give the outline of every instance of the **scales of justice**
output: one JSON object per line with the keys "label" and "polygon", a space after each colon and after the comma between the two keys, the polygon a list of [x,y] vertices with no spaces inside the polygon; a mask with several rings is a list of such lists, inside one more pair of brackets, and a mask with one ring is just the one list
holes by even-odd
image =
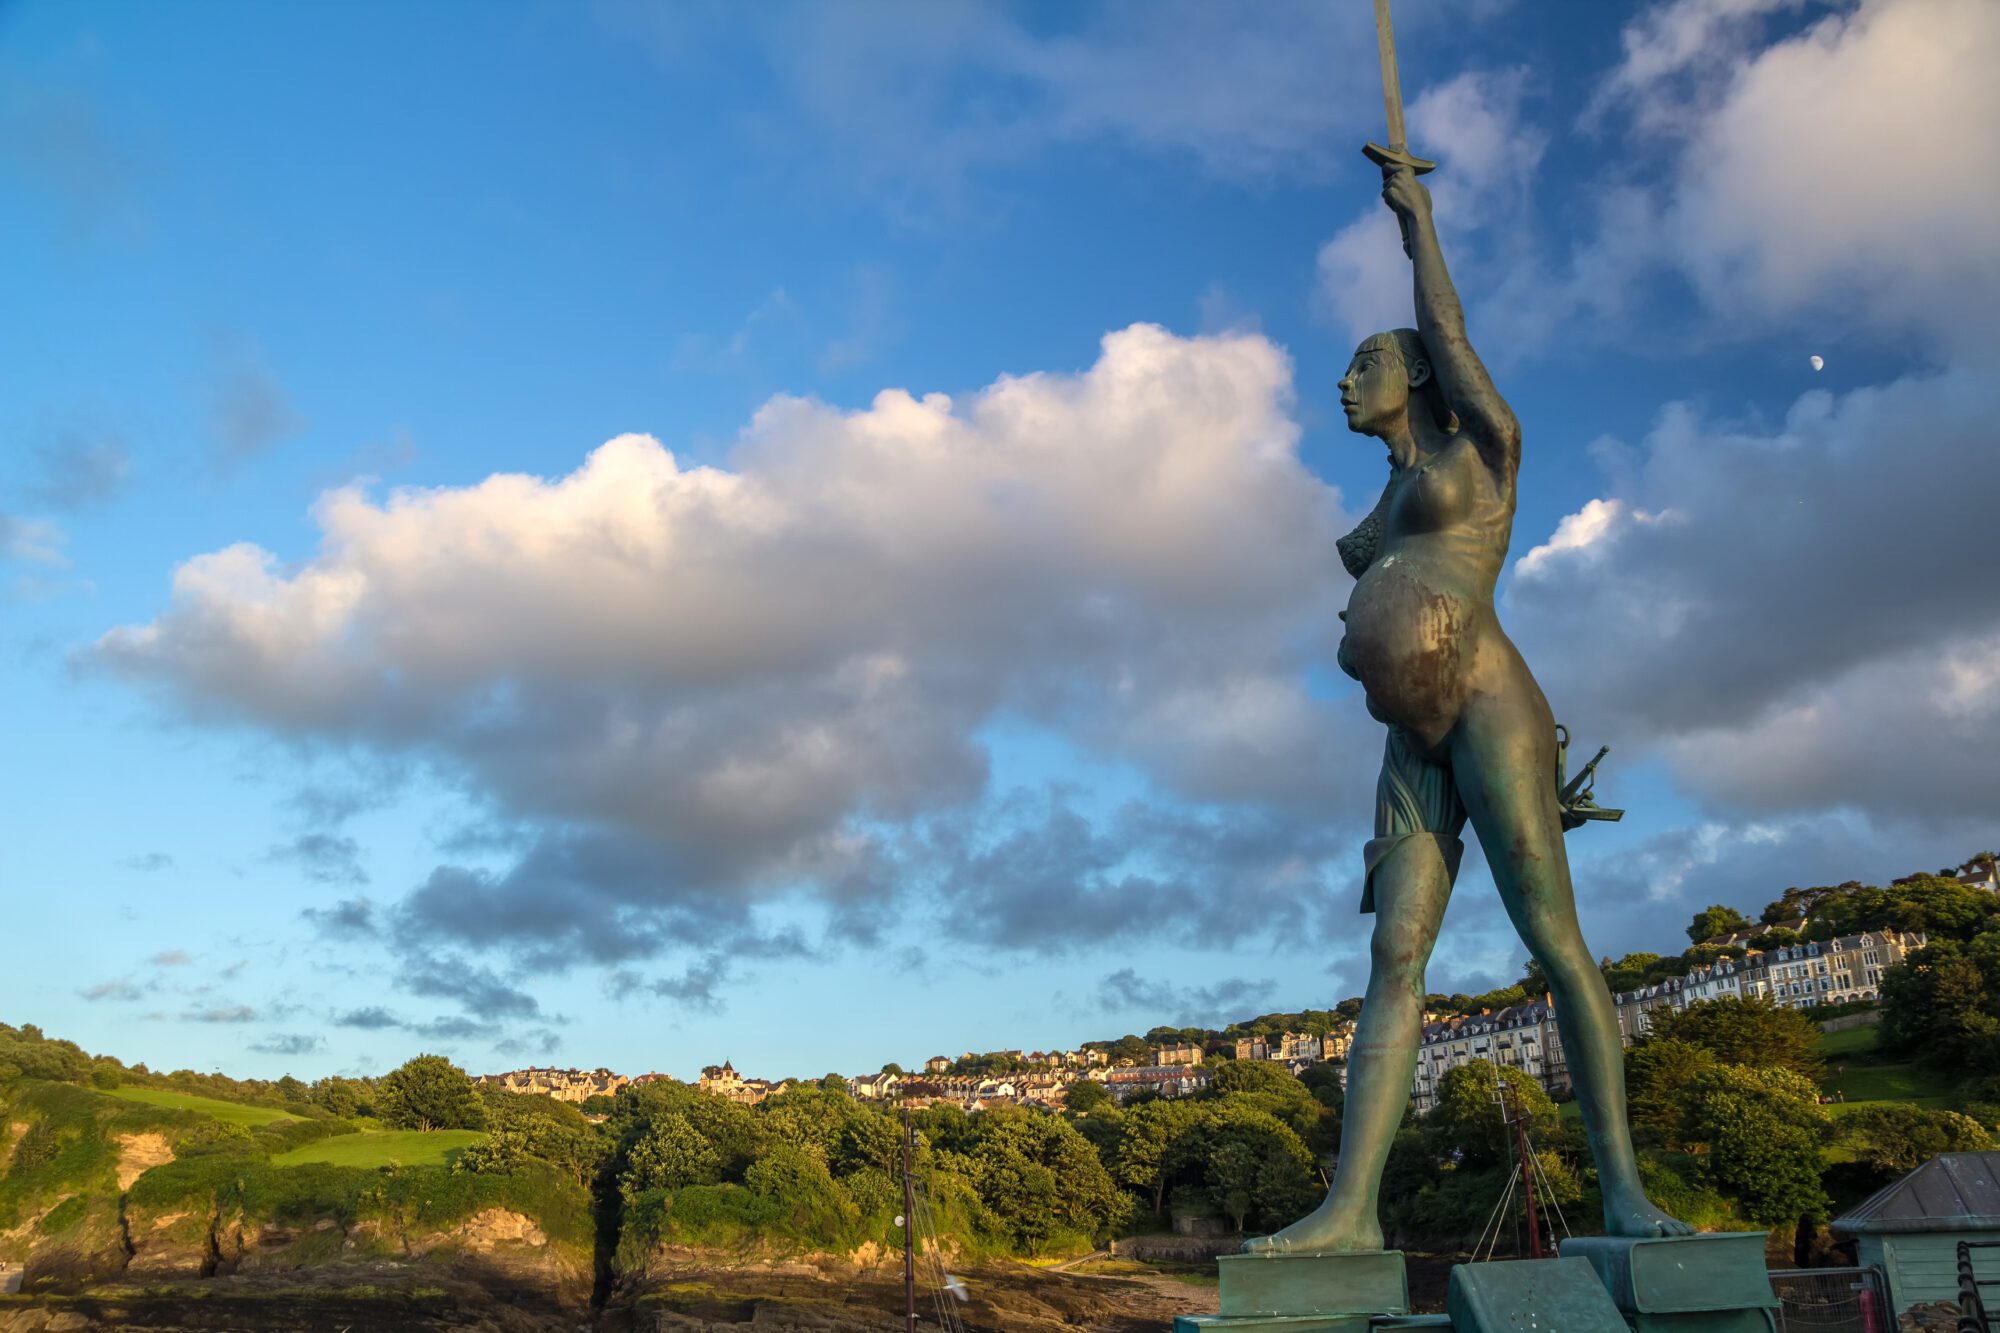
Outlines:
{"label": "scales of justice", "polygon": [[[1522,431],[1469,341],[1420,178],[1436,165],[1409,152],[1387,0],[1374,0],[1389,140],[1363,150],[1382,170],[1384,202],[1397,217],[1414,278],[1415,326],[1365,338],[1337,386],[1349,428],[1387,444],[1391,475],[1374,510],[1337,546],[1354,584],[1338,658],[1388,732],[1360,906],[1374,915],[1369,981],[1351,1049],[1339,1160],[1326,1200],[1307,1217],[1220,1260],[1221,1314],[1178,1318],[1175,1333],[1210,1329],[1345,1333],[1387,1328],[1701,1333],[1772,1330],[1777,1300],[1765,1272],[1762,1232],[1700,1234],[1650,1203],[1641,1183],[1627,1116],[1621,1037],[1608,988],[1579,931],[1563,835],[1590,820],[1618,818],[1590,798],[1595,759],[1568,784],[1562,779],[1567,740],[1526,662],[1498,623],[1493,595],[1511,538]],[[1411,1091],[1419,1041],[1425,970],[1458,868],[1468,821],[1479,839],[1508,915],[1546,976],[1604,1199],[1604,1234],[1563,1240],[1558,1258],[1463,1264],[1452,1270],[1446,1315],[1411,1315],[1403,1253],[1385,1249],[1378,1208],[1382,1171]]]}

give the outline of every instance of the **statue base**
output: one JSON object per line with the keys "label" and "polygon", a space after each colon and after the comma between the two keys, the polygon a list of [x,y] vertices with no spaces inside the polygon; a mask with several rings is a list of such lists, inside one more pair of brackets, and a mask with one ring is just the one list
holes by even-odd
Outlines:
{"label": "statue base", "polygon": [[1636,1333],[1773,1333],[1780,1302],[1768,1279],[1762,1231],[1637,1239],[1603,1236],[1569,1238],[1560,1244],[1562,1258],[1587,1260]]}
{"label": "statue base", "polygon": [[1198,1333],[1202,1330],[1261,1331],[1296,1333],[1365,1333],[1379,1316],[1407,1314],[1410,1308],[1404,1255],[1398,1250],[1315,1254],[1243,1254],[1219,1256],[1220,1314],[1213,1316],[1178,1316],[1174,1333]]}
{"label": "statue base", "polygon": [[1549,1333],[1629,1333],[1628,1325],[1590,1264],[1580,1257],[1459,1264],[1451,1270],[1447,1297],[1448,1327],[1456,1333],[1513,1333],[1528,1330],[1545,1330]]}

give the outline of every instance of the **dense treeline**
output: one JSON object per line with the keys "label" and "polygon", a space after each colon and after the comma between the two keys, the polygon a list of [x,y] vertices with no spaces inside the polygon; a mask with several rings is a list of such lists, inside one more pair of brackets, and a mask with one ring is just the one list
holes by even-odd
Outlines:
{"label": "dense treeline", "polygon": [[[664,1079],[575,1105],[475,1084],[445,1058],[422,1055],[378,1079],[249,1080],[124,1064],[24,1027],[0,1026],[0,1099],[28,1110],[0,1196],[0,1225],[50,1181],[104,1177],[111,1129],[146,1124],[170,1137],[176,1160],[147,1174],[146,1196],[233,1192],[296,1210],[404,1207],[410,1199],[468,1202],[547,1194],[557,1230],[574,1238],[611,1225],[628,1267],[664,1244],[848,1250],[898,1241],[903,1131],[893,1108],[854,1099],[834,1075],[746,1106]],[[1662,1206],[1700,1225],[1781,1227],[1814,1220],[1939,1151],[1986,1147],[2000,1110],[2000,898],[1946,875],[1916,875],[1881,888],[1856,883],[1786,891],[1754,922],[1719,904],[1694,915],[1682,955],[1631,954],[1602,966],[1613,989],[1632,990],[1741,949],[1876,930],[1925,930],[1931,941],[1883,979],[1881,1058],[1926,1061],[1975,1078],[1924,1106],[1888,1101],[1828,1111],[1818,1028],[1807,1014],[1762,1001],[1720,1000],[1656,1014],[1651,1033],[1626,1056],[1632,1116],[1649,1187]],[[1074,1084],[1061,1113],[1007,1106],[974,1113],[939,1104],[912,1112],[913,1159],[943,1240],[960,1251],[1030,1255],[1079,1250],[1120,1231],[1165,1226],[1171,1212],[1202,1214],[1250,1231],[1280,1228],[1318,1202],[1340,1142],[1340,1067],[1321,1063],[1297,1077],[1277,1062],[1218,1059],[1202,1094],[1168,1101],[1144,1093],[1119,1106],[1098,1083]],[[1382,1216],[1394,1243],[1420,1249],[1461,1248],[1476,1236],[1515,1163],[1493,1091],[1503,1081],[1530,1122],[1550,1199],[1585,1230],[1598,1214],[1594,1172],[1580,1127],[1524,1075],[1476,1062],[1446,1076],[1433,1114],[1404,1122],[1388,1164]],[[406,1171],[392,1188],[328,1166],[297,1176],[270,1159],[316,1139],[380,1129],[481,1131],[449,1166]],[[1352,1000],[1332,1009],[1267,1014],[1220,1030],[1162,1027],[1097,1045],[1115,1060],[1143,1061],[1163,1042],[1196,1042],[1224,1055],[1237,1037],[1325,1032],[1353,1020]],[[285,1118],[253,1128],[99,1095],[125,1088],[159,1088],[285,1112]],[[1474,1012],[1539,998],[1542,982],[1531,966],[1518,983],[1479,995],[1431,996],[1434,1011]],[[967,1071],[1008,1072],[1011,1052],[961,1060]],[[115,1218],[102,1202],[64,1207]],[[1726,947],[1705,942],[1734,931],[1745,940]]]}

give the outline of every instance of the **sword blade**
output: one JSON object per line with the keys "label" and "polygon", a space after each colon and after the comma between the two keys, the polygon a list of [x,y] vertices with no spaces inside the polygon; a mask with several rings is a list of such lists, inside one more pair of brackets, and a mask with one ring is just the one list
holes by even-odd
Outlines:
{"label": "sword blade", "polygon": [[1407,152],[1407,142],[1397,62],[1388,0],[1374,0],[1374,7],[1388,135],[1388,147],[1394,152]]}

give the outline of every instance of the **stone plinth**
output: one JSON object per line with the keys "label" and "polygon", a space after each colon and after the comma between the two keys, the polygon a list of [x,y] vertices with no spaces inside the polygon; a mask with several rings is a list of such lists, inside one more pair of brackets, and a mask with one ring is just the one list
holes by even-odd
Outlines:
{"label": "stone plinth", "polygon": [[1769,1281],[1762,1232],[1745,1232],[1639,1239],[1602,1236],[1568,1238],[1560,1244],[1561,1255],[1588,1261],[1636,1333],[1772,1333],[1780,1302]]}
{"label": "stone plinth", "polygon": [[1197,1333],[1201,1330],[1226,1330],[1232,1333],[1366,1333],[1375,1316],[1407,1314],[1409,1305],[1406,1269],[1401,1251],[1366,1251],[1329,1254],[1225,1255],[1219,1258],[1220,1314],[1213,1316],[1182,1316],[1175,1320],[1175,1333]]}
{"label": "stone plinth", "polygon": [[1590,1263],[1578,1257],[1462,1264],[1452,1268],[1447,1299],[1449,1326],[1454,1333],[1629,1333],[1628,1325]]}

